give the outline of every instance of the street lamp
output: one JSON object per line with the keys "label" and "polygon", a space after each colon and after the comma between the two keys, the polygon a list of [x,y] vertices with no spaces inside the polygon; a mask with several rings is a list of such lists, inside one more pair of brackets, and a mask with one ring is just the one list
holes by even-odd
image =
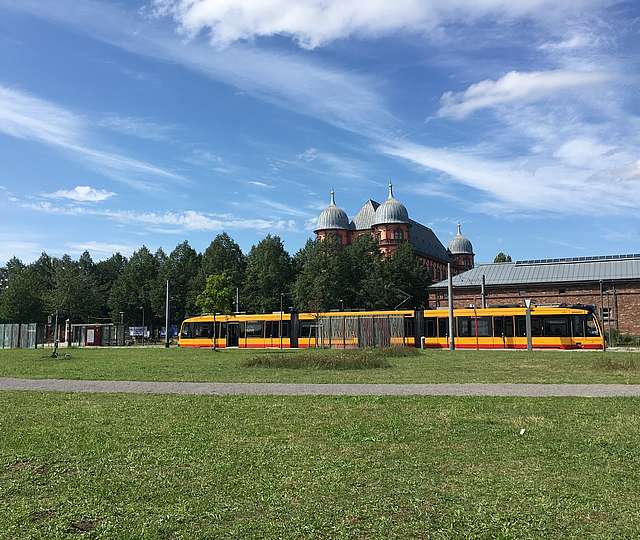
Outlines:
{"label": "street lamp", "polygon": [[139,310],[140,309],[142,313],[142,345],[144,348],[145,330],[144,309],[144,307],[142,306],[140,306]]}

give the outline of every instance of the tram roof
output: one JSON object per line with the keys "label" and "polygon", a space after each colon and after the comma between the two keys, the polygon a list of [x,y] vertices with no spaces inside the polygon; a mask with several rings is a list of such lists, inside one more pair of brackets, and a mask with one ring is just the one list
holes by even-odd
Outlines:
{"label": "tram roof", "polygon": [[[511,286],[533,284],[617,281],[640,280],[640,254],[620,255],[558,259],[547,259],[525,260],[508,263],[502,263],[482,264],[453,278],[453,287],[477,287],[481,285],[483,274],[487,286]],[[430,286],[433,288],[442,289],[447,287],[447,279]]]}

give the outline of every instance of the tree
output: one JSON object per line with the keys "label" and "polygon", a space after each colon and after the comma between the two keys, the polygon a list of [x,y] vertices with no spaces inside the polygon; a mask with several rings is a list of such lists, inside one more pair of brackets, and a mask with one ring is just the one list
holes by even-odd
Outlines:
{"label": "tree", "polygon": [[53,263],[52,287],[43,293],[43,296],[48,313],[52,313],[57,310],[73,321],[79,321],[86,322],[90,316],[98,316],[101,305],[96,279],[92,271],[92,262],[88,264],[87,257],[81,258],[79,262],[73,261],[67,254],[60,259],[56,259]]}
{"label": "tree", "polygon": [[499,263],[512,262],[512,260],[511,256],[506,254],[503,252],[499,252],[494,259],[494,263]]}
{"label": "tree", "polygon": [[194,311],[196,305],[194,291],[194,284],[200,268],[200,257],[186,240],[177,246],[166,259],[159,271],[159,282],[157,291],[162,293],[155,300],[155,312],[158,317],[164,317],[165,309],[165,293],[166,281],[170,281],[170,321],[180,322],[187,317],[189,313]]}
{"label": "tree", "polygon": [[141,322],[143,309],[147,322],[153,314],[152,300],[157,295],[159,263],[157,258],[153,256],[147,248],[144,246],[132,255],[122,273],[114,283],[109,296],[109,306],[111,314],[113,320],[119,320],[121,311],[126,321],[131,322]]}
{"label": "tree", "polygon": [[234,293],[233,283],[230,277],[224,274],[215,274],[207,276],[204,289],[197,297],[196,301],[202,312],[211,313],[229,313],[232,309]]}
{"label": "tree", "polygon": [[202,284],[208,275],[226,273],[231,280],[234,287],[242,287],[246,263],[246,259],[239,245],[225,232],[221,234],[217,235],[202,255],[201,270],[201,274]]}
{"label": "tree", "polygon": [[268,312],[280,309],[281,293],[288,293],[291,285],[292,269],[291,258],[285,250],[281,239],[277,236],[266,235],[268,236],[252,247],[247,259],[247,263],[242,291],[243,304],[250,310],[258,312]]}
{"label": "tree", "polygon": [[349,281],[350,277],[347,254],[336,237],[330,235],[322,240],[309,241],[303,250],[296,255],[295,259],[301,270],[297,277],[293,286],[293,297],[297,309],[307,311],[323,311],[341,306],[341,302],[350,301],[347,292],[351,290]]}
{"label": "tree", "polygon": [[[112,287],[117,280],[124,271],[128,260],[118,252],[109,258],[99,262],[95,266],[95,273],[96,285],[100,303],[99,316],[104,317],[109,316],[110,309],[109,306],[109,299]],[[120,322],[119,314],[116,313],[117,317],[113,319],[116,322]]]}
{"label": "tree", "polygon": [[46,318],[46,313],[43,301],[40,279],[37,273],[30,267],[26,267],[14,257],[6,266],[6,285],[0,297],[0,321],[16,323],[43,322]]}

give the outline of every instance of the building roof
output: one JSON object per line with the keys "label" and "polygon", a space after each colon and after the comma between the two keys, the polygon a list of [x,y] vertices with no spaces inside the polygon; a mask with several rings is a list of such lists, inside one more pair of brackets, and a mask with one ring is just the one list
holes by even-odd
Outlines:
{"label": "building roof", "polygon": [[[504,263],[482,264],[468,271],[453,277],[453,287],[480,287],[483,274],[487,286],[511,286],[535,284],[589,282],[624,280],[640,280],[640,254],[627,255],[602,256],[559,259],[542,259],[517,261],[513,263]],[[432,285],[433,288],[447,288],[447,280]]]}
{"label": "building roof", "polygon": [[351,229],[348,216],[344,210],[336,206],[335,199],[335,192],[331,190],[331,197],[329,206],[322,211],[318,218],[316,226],[315,232],[322,230]]}
{"label": "building roof", "polygon": [[415,221],[409,220],[410,225],[409,240],[419,254],[426,255],[444,262],[449,262],[451,258],[447,250],[431,229]]}
{"label": "building roof", "polygon": [[351,224],[352,227],[357,230],[367,230],[372,228],[374,222],[376,210],[381,204],[371,199],[369,199],[358,212],[354,218]]}
{"label": "building roof", "polygon": [[467,238],[462,235],[461,230],[461,225],[459,222],[457,225],[457,233],[455,237],[450,241],[448,246],[449,250],[452,254],[469,254],[473,255],[473,248],[471,242]]}
{"label": "building roof", "polygon": [[389,193],[388,197],[376,210],[373,225],[385,224],[402,223],[408,224],[410,222],[408,212],[405,206],[393,196],[393,188],[391,182],[389,182]]}

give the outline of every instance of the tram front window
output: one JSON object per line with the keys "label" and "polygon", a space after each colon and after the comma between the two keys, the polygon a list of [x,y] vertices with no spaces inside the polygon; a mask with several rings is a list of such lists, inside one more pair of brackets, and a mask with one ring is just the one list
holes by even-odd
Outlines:
{"label": "tram front window", "polygon": [[595,321],[593,317],[591,317],[586,319],[586,336],[589,337],[598,337],[600,334],[598,330],[598,328]]}

